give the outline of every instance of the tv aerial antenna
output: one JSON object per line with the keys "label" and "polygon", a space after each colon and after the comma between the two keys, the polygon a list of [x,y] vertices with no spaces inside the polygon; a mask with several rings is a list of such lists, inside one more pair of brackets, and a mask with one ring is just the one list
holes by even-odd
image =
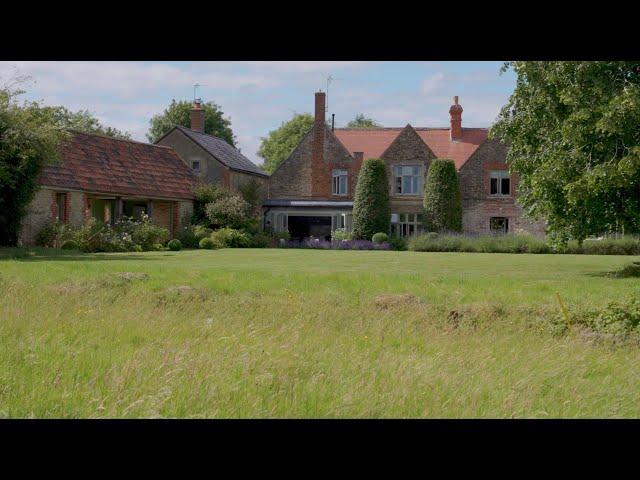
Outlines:
{"label": "tv aerial antenna", "polygon": [[193,85],[194,91],[194,103],[197,98],[197,90],[199,87],[208,86],[206,85],[197,83]]}
{"label": "tv aerial antenna", "polygon": [[329,89],[332,82],[338,80],[343,80],[342,78],[338,78],[334,77],[331,73],[326,78],[326,111],[330,110],[329,109]]}

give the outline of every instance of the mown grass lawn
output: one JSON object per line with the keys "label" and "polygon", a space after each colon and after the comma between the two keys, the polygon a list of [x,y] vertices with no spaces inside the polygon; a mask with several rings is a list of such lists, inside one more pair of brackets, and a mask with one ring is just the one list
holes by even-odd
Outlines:
{"label": "mown grass lawn", "polygon": [[[613,256],[533,255],[297,250],[264,249],[260,250],[226,249],[222,250],[89,255],[40,251],[35,256],[9,258],[14,251],[0,249],[0,417],[623,417],[640,417],[640,348],[636,345],[613,346],[595,341],[575,330],[561,337],[553,333],[548,319],[559,311],[554,292],[558,291],[569,308],[602,305],[640,295],[640,280],[611,278],[602,275],[638,258]],[[117,276],[123,272],[146,274],[148,278]],[[407,293],[415,297],[379,297]]]}

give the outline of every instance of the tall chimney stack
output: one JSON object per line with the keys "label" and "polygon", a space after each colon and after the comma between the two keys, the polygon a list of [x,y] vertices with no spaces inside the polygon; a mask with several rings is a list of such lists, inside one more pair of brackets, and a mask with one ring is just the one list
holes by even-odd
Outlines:
{"label": "tall chimney stack", "polygon": [[205,118],[204,109],[202,108],[201,99],[195,99],[192,108],[190,112],[190,121],[191,129],[200,133],[204,133],[204,128]]}
{"label": "tall chimney stack", "polygon": [[312,145],[312,164],[311,168],[312,186],[312,196],[316,197],[327,195],[325,190],[330,188],[329,183],[325,182],[324,154],[325,124],[326,93],[319,91],[315,93],[315,110]]}
{"label": "tall chimney stack", "polygon": [[451,106],[449,111],[450,115],[450,133],[452,141],[459,141],[462,137],[462,114],[463,110],[462,106],[458,102],[458,96],[453,96],[453,105]]}

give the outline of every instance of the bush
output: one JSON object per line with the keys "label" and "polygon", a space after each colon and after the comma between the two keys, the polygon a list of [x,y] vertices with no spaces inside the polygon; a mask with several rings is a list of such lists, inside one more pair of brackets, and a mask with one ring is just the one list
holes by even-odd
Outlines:
{"label": "bush", "polygon": [[389,196],[389,186],[385,162],[380,159],[367,159],[363,163],[358,176],[353,208],[353,239],[370,239],[375,233],[389,231],[391,214]]}
{"label": "bush", "polygon": [[251,246],[251,238],[247,233],[231,228],[221,228],[221,229],[214,231],[211,236],[212,239],[223,247],[236,248],[247,248]]}
{"label": "bush", "polygon": [[199,243],[199,248],[204,249],[216,249],[221,248],[221,245],[212,238],[210,237],[206,237],[202,239],[201,239]]}
{"label": "bush", "polygon": [[389,250],[390,246],[389,243],[375,243],[369,240],[342,240],[339,242],[327,241],[322,239],[313,238],[300,241],[292,241],[284,242],[283,247],[286,248],[299,248],[345,250]]}
{"label": "bush", "polygon": [[438,231],[462,231],[462,210],[459,183],[454,160],[444,159],[434,159],[429,168],[425,184],[424,190],[425,226],[431,230]]}
{"label": "bush", "polygon": [[79,249],[77,241],[73,240],[69,239],[71,240],[65,240],[61,245],[61,249],[66,250],[75,250]]}
{"label": "bush", "polygon": [[499,235],[467,236],[459,234],[437,234],[431,232],[410,239],[408,247],[413,251],[438,252],[473,252],[496,253],[550,253],[551,249],[545,242],[529,235]]}
{"label": "bush", "polygon": [[247,227],[251,218],[251,206],[241,197],[237,195],[229,195],[218,199],[206,205],[205,210],[207,218],[211,224],[217,227],[239,229]]}
{"label": "bush", "polygon": [[338,228],[331,233],[331,240],[335,242],[337,242],[345,240],[350,240],[352,239],[352,235],[351,233],[346,231],[346,229],[342,228]]}
{"label": "bush", "polygon": [[206,205],[226,196],[232,195],[232,192],[224,188],[210,184],[199,184],[194,189],[194,208],[191,220],[191,224],[203,224],[209,221],[206,214]]}
{"label": "bush", "polygon": [[182,248],[182,244],[179,239],[174,239],[168,242],[168,248],[172,251],[180,251]]}
{"label": "bush", "polygon": [[270,246],[273,240],[272,237],[264,233],[258,233],[251,236],[251,241],[250,246],[253,248],[266,248]]}
{"label": "bush", "polygon": [[134,244],[138,244],[145,250],[158,250],[158,244],[162,249],[162,245],[168,240],[170,235],[167,229],[153,224],[147,215],[143,215],[141,221],[137,222],[130,219],[125,219],[120,222],[116,222],[115,229],[131,236],[131,240]]}
{"label": "bush", "polygon": [[393,250],[398,251],[406,251],[407,249],[407,242],[404,238],[400,237],[391,237],[389,241],[390,248]]}
{"label": "bush", "polygon": [[581,246],[577,240],[569,241],[563,253],[579,254],[602,255],[640,255],[640,237],[627,235],[618,237],[606,237],[598,239],[585,239]]}
{"label": "bush", "polygon": [[163,249],[162,244],[169,238],[169,231],[152,223],[145,214],[140,222],[129,218],[124,218],[112,225],[102,223],[93,218],[88,219],[84,226],[74,232],[80,250],[87,252],[119,252],[134,251],[134,247],[138,246],[144,251]]}
{"label": "bush", "polygon": [[632,299],[626,303],[610,302],[605,307],[573,316],[576,323],[583,325],[598,333],[611,334],[618,336],[626,337],[630,334],[640,334],[640,299]]}
{"label": "bush", "polygon": [[182,245],[186,248],[197,248],[199,240],[196,236],[194,230],[195,225],[188,225],[181,227],[175,235],[175,238],[180,241]]}
{"label": "bush", "polygon": [[53,248],[57,248],[58,247],[67,240],[74,240],[75,233],[72,227],[56,220],[45,225],[36,235],[34,240],[37,246]]}
{"label": "bush", "polygon": [[389,238],[387,234],[382,232],[378,232],[372,236],[372,242],[377,244],[382,243],[387,243]]}

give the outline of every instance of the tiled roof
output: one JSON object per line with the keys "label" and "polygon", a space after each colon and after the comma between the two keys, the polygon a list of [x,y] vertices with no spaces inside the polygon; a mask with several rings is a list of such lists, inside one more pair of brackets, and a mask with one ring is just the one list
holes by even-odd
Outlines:
{"label": "tiled roof", "polygon": [[172,148],[93,134],[71,131],[68,139],[64,140],[60,147],[60,164],[45,167],[38,180],[41,185],[57,188],[64,188],[111,194],[157,198],[193,199],[192,189],[197,179],[181,160]]}
{"label": "tiled roof", "polygon": [[[458,141],[451,141],[449,128],[432,128],[416,127],[415,130],[422,139],[438,158],[449,158],[455,161],[456,169],[460,169],[470,156],[475,152],[479,145],[487,139],[488,129],[480,128],[463,128],[462,138]],[[396,138],[404,128],[351,129],[347,128],[336,128],[334,132],[337,137],[344,145],[350,153],[357,152],[364,152],[364,158],[373,158],[380,157]]]}
{"label": "tiled roof", "polygon": [[180,126],[175,126],[177,128],[208,152],[229,168],[237,170],[265,176],[269,175],[258,167],[235,148],[222,139],[211,135],[205,134]]}

